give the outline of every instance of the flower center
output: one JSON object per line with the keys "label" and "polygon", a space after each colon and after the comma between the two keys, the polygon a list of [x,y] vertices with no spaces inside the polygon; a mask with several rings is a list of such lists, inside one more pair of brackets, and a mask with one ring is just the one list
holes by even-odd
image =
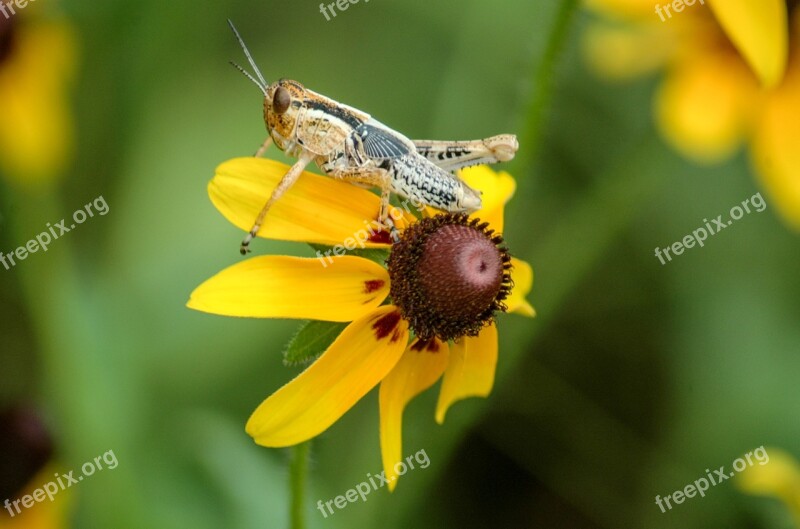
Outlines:
{"label": "flower center", "polygon": [[456,225],[446,225],[429,236],[418,266],[420,283],[430,297],[431,304],[444,313],[467,318],[476,317],[491,304],[499,292],[503,277],[503,264],[500,253],[495,244],[480,231],[468,226]]}
{"label": "flower center", "polygon": [[406,230],[401,240],[393,246],[388,262],[392,299],[421,341],[436,337],[444,341],[466,336],[476,336],[486,324],[493,321],[495,312],[507,310],[503,302],[511,290],[510,257],[501,237],[487,228],[488,224],[461,214],[442,214],[432,218],[424,218]]}

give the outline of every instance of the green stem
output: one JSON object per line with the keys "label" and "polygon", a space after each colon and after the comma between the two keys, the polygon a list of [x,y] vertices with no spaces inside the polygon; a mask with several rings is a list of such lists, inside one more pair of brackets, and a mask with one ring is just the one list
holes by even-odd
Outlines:
{"label": "green stem", "polygon": [[532,99],[522,131],[525,148],[517,157],[517,165],[527,169],[535,159],[538,152],[544,123],[545,110],[548,106],[552,98],[556,65],[559,57],[564,48],[571,29],[573,20],[579,4],[579,0],[563,0],[560,5],[540,63],[534,74]]}
{"label": "green stem", "polygon": [[290,525],[291,529],[305,529],[305,493],[308,471],[311,441],[308,441],[297,445],[292,448],[292,459],[290,465],[290,492],[291,496],[290,505]]}

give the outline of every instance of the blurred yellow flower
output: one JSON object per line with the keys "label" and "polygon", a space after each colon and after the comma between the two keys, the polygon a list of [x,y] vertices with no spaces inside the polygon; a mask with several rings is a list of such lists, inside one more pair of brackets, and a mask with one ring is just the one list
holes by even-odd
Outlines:
{"label": "blurred yellow flower", "polygon": [[[501,238],[486,225],[462,215],[441,215],[420,220],[395,207],[391,213],[404,237],[392,246],[381,236],[365,242],[370,246],[391,249],[387,268],[363,257],[339,255],[324,259],[277,256],[255,257],[226,269],[195,289],[186,306],[201,311],[229,316],[308,319],[350,323],[326,351],[300,375],[269,397],[254,411],[245,428],[258,444],[274,448],[298,444],[323,432],[379,383],[380,433],[383,462],[390,490],[396,485],[395,465],[402,461],[401,428],[403,410],[410,400],[442,378],[443,382],[436,411],[436,420],[441,424],[451,403],[472,396],[488,396],[493,384],[499,346],[493,311],[502,310],[533,316],[533,309],[524,298],[532,287],[533,273],[528,263],[508,257]],[[271,211],[259,236],[288,240],[302,240],[334,245],[364,230],[365,220],[377,215],[380,199],[369,191],[306,172]],[[244,230],[248,230],[264,199],[289,168],[284,164],[255,158],[241,158],[221,164],[209,187],[210,198],[223,215]],[[462,176],[472,187],[485,190],[484,207],[474,218],[492,219],[498,232],[502,229],[503,208],[515,190],[514,180],[507,173],[497,173],[483,166],[462,171]],[[417,336],[409,344],[410,328]],[[383,304],[391,293],[392,304]]]}
{"label": "blurred yellow flower", "polygon": [[73,130],[67,90],[72,81],[76,59],[74,37],[69,26],[60,22],[42,22],[23,11],[8,18],[0,15],[0,119],[0,171],[17,183],[36,184],[54,179],[65,169],[73,150]]}
{"label": "blurred yellow flower", "polygon": [[739,489],[747,493],[754,495],[775,497],[784,503],[790,510],[798,527],[800,527],[800,465],[794,457],[785,451],[773,447],[768,449],[769,463],[762,466],[752,466],[736,476],[735,483]]}
{"label": "blurred yellow flower", "polygon": [[[794,228],[800,229],[800,129],[800,9],[796,3],[783,0],[678,0],[671,2],[644,0],[586,0],[590,7],[607,16],[589,26],[584,41],[585,53],[592,67],[601,74],[612,79],[628,79],[664,67],[665,76],[654,102],[656,121],[663,136],[674,148],[695,161],[711,163],[731,156],[744,141],[749,143],[754,169],[778,210]],[[677,12],[673,4],[682,6]]]}
{"label": "blurred yellow flower", "polygon": [[[67,521],[67,514],[70,503],[71,492],[64,490],[51,501],[45,496],[43,501],[34,503],[30,508],[21,507],[21,512],[17,513],[12,503],[10,507],[13,517],[9,513],[8,508],[0,510],[0,529],[66,529],[69,525]],[[45,484],[53,481],[53,477],[56,473],[56,467],[49,465],[35,475],[24,490],[20,491],[16,498],[10,498],[11,501],[18,500],[28,495],[33,495],[35,491]]]}
{"label": "blurred yellow flower", "polygon": [[47,483],[57,488],[54,478],[57,468],[52,460],[53,450],[52,441],[44,424],[36,411],[25,405],[0,409],[0,486],[0,529],[63,529],[67,527],[67,517],[71,502],[72,492],[67,490],[45,492]]}

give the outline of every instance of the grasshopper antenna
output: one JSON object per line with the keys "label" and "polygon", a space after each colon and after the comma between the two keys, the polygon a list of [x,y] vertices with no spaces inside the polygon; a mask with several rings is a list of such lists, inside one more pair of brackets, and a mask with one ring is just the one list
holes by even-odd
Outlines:
{"label": "grasshopper antenna", "polygon": [[228,19],[228,23],[245,54],[246,57],[250,65],[254,70],[258,79],[258,81],[240,66],[234,63],[231,63],[252,81],[261,88],[262,92],[266,95],[266,88],[268,84],[252,57],[247,47],[236,28],[230,19]]}
{"label": "grasshopper antenna", "polygon": [[238,64],[230,60],[230,64],[236,68],[240,72],[244,75],[251,81],[259,87],[262,92],[264,96],[267,96],[267,91],[265,86],[264,86],[242,67]]}

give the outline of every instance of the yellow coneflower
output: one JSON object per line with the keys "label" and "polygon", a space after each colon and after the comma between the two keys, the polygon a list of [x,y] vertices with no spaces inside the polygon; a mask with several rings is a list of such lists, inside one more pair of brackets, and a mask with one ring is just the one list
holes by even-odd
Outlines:
{"label": "yellow coneflower", "polygon": [[[449,407],[460,398],[489,395],[493,384],[499,345],[494,313],[504,311],[534,316],[533,308],[524,299],[533,284],[533,272],[528,264],[510,257],[501,237],[503,208],[514,192],[515,182],[507,173],[497,173],[483,166],[462,171],[462,177],[472,187],[485,190],[484,208],[473,215],[443,214],[418,220],[409,213],[393,207],[391,214],[403,236],[392,246],[382,232],[363,231],[378,210],[378,197],[363,189],[308,173],[273,207],[260,236],[286,240],[298,240],[333,245],[349,239],[362,241],[364,246],[390,248],[387,267],[359,256],[329,255],[321,259],[280,256],[255,257],[224,270],[194,290],[187,306],[196,310],[230,316],[309,319],[350,323],[330,346],[308,369],[269,397],[255,410],[245,428],[258,444],[271,447],[291,446],[323,432],[379,383],[380,433],[383,462],[390,489],[396,485],[395,465],[401,462],[401,421],[404,408],[412,398],[443,378],[435,418],[441,424]],[[247,231],[262,202],[288,168],[283,164],[254,158],[235,159],[220,166],[209,188],[212,201],[228,220]],[[353,236],[361,230],[367,237]]]}
{"label": "yellow coneflower", "polygon": [[590,26],[585,38],[585,50],[590,62],[597,71],[609,78],[626,79],[663,68],[665,76],[654,102],[654,113],[662,135],[677,151],[698,162],[714,162],[730,157],[743,142],[749,143],[754,169],[777,208],[790,224],[800,230],[800,117],[800,3],[784,0],[732,0],[680,1],[681,11],[665,10],[673,2],[645,0],[587,0],[588,5],[608,17]]}
{"label": "yellow coneflower", "polygon": [[[68,527],[67,516],[71,500],[71,492],[63,491],[51,501],[46,497],[40,498],[43,486],[52,481],[56,468],[52,460],[53,448],[51,440],[38,416],[30,408],[20,406],[0,411],[0,466],[3,478],[0,485],[0,529],[64,529]],[[35,500],[33,504],[29,503],[31,499]]]}

